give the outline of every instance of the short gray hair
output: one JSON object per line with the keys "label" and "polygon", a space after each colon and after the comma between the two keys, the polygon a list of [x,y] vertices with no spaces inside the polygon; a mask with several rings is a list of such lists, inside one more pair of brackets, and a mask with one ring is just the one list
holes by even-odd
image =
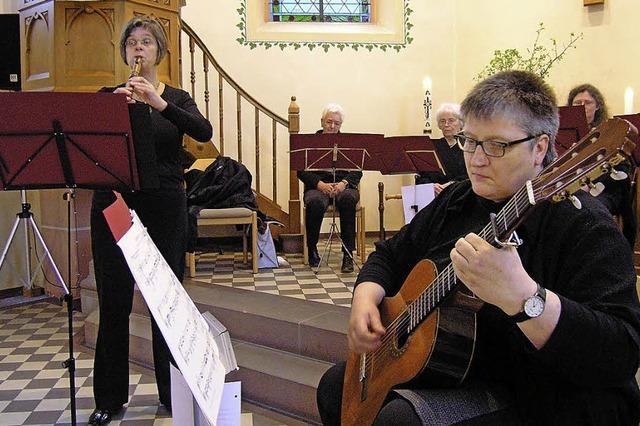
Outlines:
{"label": "short gray hair", "polygon": [[[553,161],[557,156],[554,145],[559,126],[559,114],[555,95],[551,87],[538,76],[530,72],[515,70],[510,70],[496,74],[480,82],[474,87],[461,104],[461,110],[462,116],[465,121],[471,117],[482,120],[488,120],[498,116],[507,116],[513,119],[516,125],[529,135],[535,136],[545,134],[549,137],[549,145],[543,163],[545,167]],[[532,147],[536,140],[531,142]]]}
{"label": "short gray hair", "polygon": [[164,30],[158,20],[150,16],[146,15],[132,18],[125,25],[121,34],[119,45],[121,57],[127,65],[126,52],[126,44],[127,40],[133,31],[137,28],[143,28],[149,31],[154,38],[157,45],[157,56],[155,64],[158,65],[167,53],[167,38]]}
{"label": "short gray hair", "polygon": [[345,115],[344,109],[338,104],[334,103],[330,103],[326,105],[325,105],[322,111],[321,120],[322,118],[323,121],[327,114],[334,113],[338,113],[340,116],[342,121],[344,121]]}
{"label": "short gray hair", "polygon": [[460,109],[460,104],[454,103],[441,103],[435,114],[436,122],[439,121],[441,115],[445,113],[451,113],[462,122],[463,121],[461,116]]}

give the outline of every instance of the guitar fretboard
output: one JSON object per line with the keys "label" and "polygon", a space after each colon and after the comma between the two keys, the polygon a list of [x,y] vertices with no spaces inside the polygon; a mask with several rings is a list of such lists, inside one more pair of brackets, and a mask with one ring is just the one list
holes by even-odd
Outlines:
{"label": "guitar fretboard", "polygon": [[[405,330],[409,333],[415,329],[458,285],[453,267],[450,262],[436,277],[431,284],[414,301],[407,305],[408,322]],[[487,224],[478,234],[482,239],[496,246],[496,239],[501,241],[512,231],[532,205],[528,196],[527,185],[525,185],[515,194],[495,216],[495,224],[496,234],[492,223]]]}

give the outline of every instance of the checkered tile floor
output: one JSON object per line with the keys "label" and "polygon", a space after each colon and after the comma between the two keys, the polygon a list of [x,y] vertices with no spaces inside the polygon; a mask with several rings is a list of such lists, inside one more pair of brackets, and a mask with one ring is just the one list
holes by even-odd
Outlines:
{"label": "checkered tile floor", "polygon": [[[71,422],[68,372],[61,364],[68,358],[66,308],[53,304],[42,302],[10,308],[0,309],[0,425],[65,425]],[[358,269],[353,273],[344,274],[340,272],[342,254],[339,248],[333,247],[328,264],[324,262],[316,271],[303,263],[302,254],[282,255],[281,267],[274,269],[263,269],[256,275],[251,273],[250,266],[242,264],[242,253],[204,253],[197,264],[197,281],[345,306],[350,306],[352,291]],[[132,370],[130,376],[130,402],[111,424],[116,425],[172,425],[171,417],[158,402],[157,390],[152,372]],[[76,403],[78,424],[85,424],[94,407],[92,387],[93,357],[88,353],[76,352]],[[83,325],[84,316],[74,311],[74,336]],[[253,416],[253,424],[274,424],[271,420]],[[324,241],[317,245],[322,254]],[[373,248],[369,244],[368,253]]]}
{"label": "checkered tile floor", "polygon": [[[0,310],[0,425],[60,425],[71,424],[68,371],[61,364],[68,358],[66,309],[58,305],[43,302]],[[130,376],[130,400],[125,409],[112,424],[117,425],[172,425],[170,416],[159,404],[154,377],[150,374],[132,372]],[[77,424],[85,424],[94,407],[92,386],[93,356],[82,352],[75,352],[76,370],[75,376],[77,417]],[[81,313],[74,313],[74,335],[83,326],[83,317]]]}
{"label": "checkered tile floor", "polygon": [[[357,276],[358,268],[352,273],[340,273],[342,254],[339,247],[334,246],[330,252],[328,266],[324,259],[317,271],[304,264],[302,254],[288,254],[280,256],[284,261],[279,268],[271,269],[260,269],[258,274],[252,274],[249,264],[242,264],[242,253],[202,253],[196,265],[196,277],[191,279],[196,281],[267,293],[344,306],[350,306],[353,287]],[[318,243],[318,250],[322,256],[326,241],[322,240]],[[373,250],[373,244],[367,244],[367,254]],[[354,258],[359,265],[359,257]]]}

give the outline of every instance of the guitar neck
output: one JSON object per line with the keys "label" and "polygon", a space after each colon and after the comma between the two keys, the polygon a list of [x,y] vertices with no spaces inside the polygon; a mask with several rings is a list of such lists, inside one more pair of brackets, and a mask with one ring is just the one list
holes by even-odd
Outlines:
{"label": "guitar neck", "polygon": [[[509,237],[535,204],[532,187],[528,181],[505,205],[495,216],[494,220],[485,226],[478,234],[486,241],[495,246]],[[431,284],[412,302],[407,305],[407,313],[410,319],[407,331],[411,332],[416,327],[448,296],[457,288],[459,284],[451,262],[436,277]]]}

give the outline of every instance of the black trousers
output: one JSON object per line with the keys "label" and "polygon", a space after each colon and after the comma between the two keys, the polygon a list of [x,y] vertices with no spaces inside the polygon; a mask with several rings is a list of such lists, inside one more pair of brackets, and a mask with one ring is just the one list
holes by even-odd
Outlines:
{"label": "black trousers", "polygon": [[[313,189],[304,192],[304,202],[306,211],[305,222],[307,238],[307,246],[310,250],[315,250],[319,237],[320,230],[323,218],[328,206],[332,203],[332,199],[321,191]],[[359,192],[355,189],[345,189],[336,196],[336,208],[339,213],[340,225],[340,236],[344,244],[349,252],[353,252],[355,248],[355,218],[356,206],[359,200]]]}
{"label": "black trousers", "polygon": [[[118,407],[128,402],[129,380],[129,318],[132,308],[134,281],[125,260],[110,231],[101,211],[115,199],[112,192],[96,191],[93,198],[91,213],[92,248],[100,311],[100,320],[94,362],[94,380],[93,384],[96,407],[102,409]],[[171,190],[146,193],[125,194],[123,197],[131,209],[135,210],[161,253],[179,280],[183,279],[186,244],[187,212],[186,207],[186,197],[183,191]],[[160,402],[168,407],[171,403],[170,364],[173,360],[161,332],[152,317],[152,337],[155,372]]]}

